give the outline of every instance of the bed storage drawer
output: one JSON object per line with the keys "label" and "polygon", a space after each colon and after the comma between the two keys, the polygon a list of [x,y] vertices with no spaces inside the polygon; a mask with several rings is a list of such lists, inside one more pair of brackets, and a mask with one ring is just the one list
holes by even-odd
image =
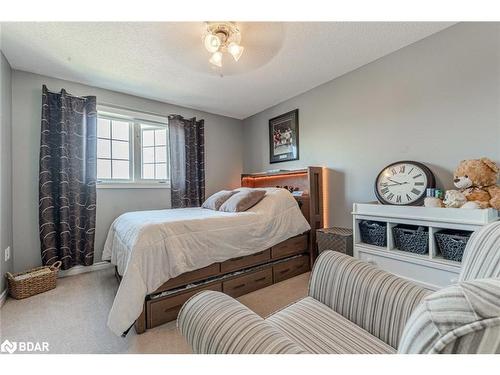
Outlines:
{"label": "bed storage drawer", "polygon": [[274,265],[273,270],[274,283],[276,283],[309,271],[309,257],[305,255]]}
{"label": "bed storage drawer", "polygon": [[270,250],[271,249],[267,249],[267,250],[246,256],[232,259],[226,261],[221,264],[221,272],[225,273],[245,268],[267,262],[271,259]]}
{"label": "bed storage drawer", "polygon": [[171,289],[198,281],[206,279],[210,277],[218,275],[220,272],[220,263],[215,263],[211,265],[197,270],[196,270],[182,274],[174,278],[169,280],[162,285],[156,292],[159,292]]}
{"label": "bed storage drawer", "polygon": [[263,270],[240,276],[230,280],[223,282],[223,292],[235,298],[273,284],[272,268],[268,268]]}
{"label": "bed storage drawer", "polygon": [[299,254],[307,251],[308,245],[308,235],[301,235],[296,237],[291,238],[272,247],[271,250],[272,258],[277,259],[282,258],[296,254]]}
{"label": "bed storage drawer", "polygon": [[147,301],[147,328],[151,328],[176,319],[180,309],[185,302],[194,295],[203,290],[222,291],[222,287],[221,283],[217,283],[208,285],[186,291],[174,296],[167,296],[162,298],[154,299]]}

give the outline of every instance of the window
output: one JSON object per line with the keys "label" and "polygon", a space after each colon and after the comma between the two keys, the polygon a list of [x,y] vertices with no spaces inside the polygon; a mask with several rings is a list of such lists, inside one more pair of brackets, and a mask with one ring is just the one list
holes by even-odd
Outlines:
{"label": "window", "polygon": [[103,117],[98,117],[97,134],[97,176],[99,180],[130,180],[131,175],[130,171],[131,149],[130,133],[134,123]]}
{"label": "window", "polygon": [[142,167],[142,179],[165,180],[168,174],[167,157],[167,132],[165,128],[145,124],[141,124]]}
{"label": "window", "polygon": [[166,184],[169,179],[168,130],[166,118],[124,110],[99,109],[97,127],[97,173],[98,183],[102,185],[116,184],[151,185]]}

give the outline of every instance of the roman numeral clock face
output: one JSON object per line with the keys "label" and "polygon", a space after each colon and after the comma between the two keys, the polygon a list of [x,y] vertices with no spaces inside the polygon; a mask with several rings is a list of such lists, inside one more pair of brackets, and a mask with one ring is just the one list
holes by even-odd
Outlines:
{"label": "roman numeral clock face", "polygon": [[380,202],[384,204],[401,205],[416,205],[422,202],[426,194],[426,188],[434,186],[434,177],[429,169],[425,166],[419,163],[411,162],[398,162],[387,167],[378,175],[375,186],[375,192]]}

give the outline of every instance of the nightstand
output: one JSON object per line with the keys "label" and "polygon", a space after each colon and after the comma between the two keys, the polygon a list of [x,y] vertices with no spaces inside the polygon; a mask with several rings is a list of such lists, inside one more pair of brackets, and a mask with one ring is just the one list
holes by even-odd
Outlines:
{"label": "nightstand", "polygon": [[326,250],[332,250],[336,251],[352,256],[353,254],[353,231],[348,228],[332,227],[334,228],[328,228],[318,229],[316,232],[316,239],[318,254]]}

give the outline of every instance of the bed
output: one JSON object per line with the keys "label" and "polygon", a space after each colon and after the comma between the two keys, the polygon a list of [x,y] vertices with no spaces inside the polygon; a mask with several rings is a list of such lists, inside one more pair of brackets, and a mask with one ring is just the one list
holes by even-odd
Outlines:
{"label": "bed", "polygon": [[[304,214],[304,205],[286,189],[273,187],[259,186],[267,191],[262,201],[245,212],[237,213],[222,212],[201,208],[192,208],[131,212],[118,217],[110,228],[102,257],[115,265],[120,284],[108,318],[108,326],[116,335],[123,335],[133,324],[138,334],[175,318],[182,303],[192,295],[203,289],[218,290],[237,296],[279,281],[287,274],[292,275],[308,271],[310,266],[311,225]],[[256,187],[242,182],[243,187]],[[308,199],[309,194],[298,198]]]}

